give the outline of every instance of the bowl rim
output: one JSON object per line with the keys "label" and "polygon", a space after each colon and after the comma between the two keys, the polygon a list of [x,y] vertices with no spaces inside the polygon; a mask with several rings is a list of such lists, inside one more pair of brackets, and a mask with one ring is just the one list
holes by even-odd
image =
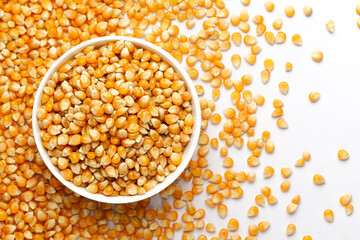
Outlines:
{"label": "bowl rim", "polygon": [[[142,39],[124,36],[104,36],[85,41],[67,51],[55,61],[45,74],[38,87],[34,100],[32,115],[32,121],[34,137],[37,148],[44,162],[53,175],[63,184],[74,192],[86,198],[104,203],[121,204],[135,202],[152,197],[163,190],[174,182],[183,172],[192,158],[196,148],[200,134],[201,126],[201,112],[199,100],[195,87],[184,67],[173,57],[167,52],[161,48],[153,44]],[[66,180],[62,177],[58,168],[51,163],[50,158],[42,144],[42,140],[40,136],[40,130],[37,117],[37,111],[41,104],[41,96],[48,80],[49,80],[57,69],[64,63],[75,56],[79,52],[88,46],[92,45],[97,46],[105,45],[110,42],[122,41],[122,40],[131,42],[140,47],[151,51],[158,54],[173,67],[178,74],[180,74],[187,87],[187,89],[191,94],[192,114],[194,118],[194,123],[190,140],[183,153],[182,163],[177,166],[176,170],[167,176],[163,182],[159,183],[152,189],[143,195],[125,196],[118,196],[112,197],[97,193],[96,194],[90,193],[83,187],[76,186],[71,182]]]}

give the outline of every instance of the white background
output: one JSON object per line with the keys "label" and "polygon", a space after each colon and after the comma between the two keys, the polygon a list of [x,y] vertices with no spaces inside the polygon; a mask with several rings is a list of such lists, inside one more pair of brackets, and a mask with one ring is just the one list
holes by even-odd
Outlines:
{"label": "white background", "polygon": [[[264,130],[269,130],[276,147],[274,154],[262,153],[260,157],[261,164],[255,168],[250,168],[245,161],[250,154],[245,145],[240,151],[233,147],[229,147],[229,156],[234,159],[234,170],[249,172],[250,169],[256,172],[257,178],[254,184],[243,183],[244,197],[236,200],[227,199],[223,202],[229,207],[229,213],[225,219],[221,219],[216,210],[207,207],[203,200],[211,196],[204,192],[193,201],[197,208],[204,208],[206,212],[205,223],[215,223],[217,232],[222,228],[226,228],[229,219],[234,217],[240,221],[239,232],[243,240],[247,235],[248,224],[267,220],[272,224],[266,233],[258,233],[258,239],[276,240],[281,239],[299,239],[308,234],[317,240],[348,239],[360,239],[360,199],[359,195],[360,171],[360,96],[359,92],[360,82],[359,74],[360,56],[360,30],[355,23],[358,17],[355,11],[357,1],[338,1],[334,0],[298,1],[293,0],[275,1],[275,10],[271,13],[266,12],[263,0],[255,0],[246,8],[249,12],[251,29],[250,34],[256,36],[256,27],[251,21],[253,16],[260,14],[264,16],[264,23],[269,31],[277,32],[272,27],[272,21],[280,16],[283,20],[282,30],[288,37],[284,44],[271,46],[265,42],[264,37],[258,37],[258,43],[262,49],[254,66],[249,66],[244,60],[243,56],[251,50],[243,44],[239,48],[234,44],[224,55],[226,67],[234,70],[231,79],[239,79],[244,74],[253,74],[253,83],[248,87],[254,94],[259,93],[265,96],[265,104],[259,108],[256,114],[258,121],[254,131],[257,139]],[[259,215],[254,218],[247,218],[248,207],[255,205],[254,198],[264,185],[271,187],[273,194],[279,199],[276,206],[259,207]],[[275,97],[284,101],[284,116],[290,127],[286,130],[280,130],[276,125],[276,120],[270,116],[273,109],[272,102]],[[275,66],[269,82],[265,85],[260,81],[260,73],[263,69],[263,63],[266,58],[274,59]],[[284,194],[280,189],[280,184],[284,179],[280,173],[280,167],[290,166],[293,170],[290,190]],[[211,149],[208,159],[210,168],[216,173],[223,173],[222,160],[218,150]],[[223,107],[234,107],[230,101],[230,91],[221,87],[222,96],[216,103],[215,111],[223,116],[223,123],[225,119],[222,113]],[[345,193],[353,193],[354,212],[350,217],[346,215],[344,207],[339,204],[339,197]],[[295,214],[289,215],[286,211],[286,206],[296,194],[300,194],[301,201]],[[230,11],[230,15],[239,13],[244,7],[239,0],[225,0],[226,6]],[[293,165],[305,149],[313,155],[303,168],[297,168]],[[233,69],[229,57],[236,53],[240,54],[243,60],[239,70]],[[333,224],[326,222],[323,217],[323,211],[329,207],[334,211],[335,217]],[[348,161],[342,162],[337,159],[337,151],[342,148],[347,149],[351,156]],[[275,175],[269,179],[264,179],[262,175],[263,169],[267,164],[275,168]],[[324,59],[320,64],[311,60],[311,52],[318,49],[324,53]],[[222,123],[216,126],[210,124],[206,132],[211,137],[218,137],[217,133],[222,129]],[[290,87],[289,93],[285,96],[278,91],[278,83],[286,80]],[[294,33],[302,34],[303,44],[300,48],[292,44],[291,38]],[[325,177],[326,183],[321,186],[314,185],[312,178],[318,172]],[[293,222],[298,228],[293,236],[287,237],[285,233],[286,225]],[[315,90],[321,93],[320,101],[313,103],[308,100],[308,93]],[[295,16],[291,18],[285,17],[284,8],[290,4],[296,9]],[[198,79],[194,83],[204,85],[206,98],[211,98],[211,86]],[[331,19],[335,22],[335,33],[329,33],[324,25]],[[313,13],[309,18],[304,15],[303,8],[306,4],[312,6]],[[292,62],[294,67],[290,73],[285,73],[285,65],[287,61]],[[205,234],[210,238],[219,234],[209,234],[204,231],[194,231],[194,235]],[[191,31],[192,34],[201,29],[201,22],[197,22],[196,29]],[[191,184],[182,183],[185,190],[191,190]],[[241,31],[236,27],[230,26],[229,32]],[[183,23],[180,32],[189,31]],[[153,199],[152,206],[159,204]],[[226,144],[220,140],[220,147]],[[182,235],[176,234],[178,240]]]}

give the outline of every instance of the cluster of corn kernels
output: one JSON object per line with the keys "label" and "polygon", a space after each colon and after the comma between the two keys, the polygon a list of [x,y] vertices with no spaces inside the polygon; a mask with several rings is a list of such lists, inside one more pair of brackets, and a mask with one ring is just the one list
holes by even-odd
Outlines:
{"label": "cluster of corn kernels", "polygon": [[141,195],[154,188],[157,183],[161,183],[182,162],[182,151],[189,141],[194,121],[192,116],[191,95],[186,89],[185,83],[169,64],[162,60],[160,56],[149,51],[136,47],[133,43],[126,41],[118,41],[95,49],[93,45],[86,48],[73,59],[62,65],[47,83],[41,98],[42,104],[37,113],[43,145],[47,150],[52,163],[60,169],[62,177],[66,180],[71,181],[77,186],[85,187],[89,193],[101,193],[108,196]]}
{"label": "cluster of corn kernels", "polygon": [[[256,38],[264,37],[269,46],[286,42],[286,34],[281,31],[283,19],[276,19],[271,26],[278,31],[275,35],[264,23],[261,15],[254,16],[252,25],[246,7],[251,0],[240,0],[244,7],[238,15],[230,16],[223,0],[106,0],[102,2],[94,0],[29,0],[13,0],[0,3],[0,92],[1,96],[0,121],[0,235],[2,240],[27,239],[41,240],[46,239],[62,240],[89,239],[179,239],[178,234],[184,240],[197,239],[201,240],[208,239],[207,235],[216,232],[217,236],[210,239],[257,239],[258,235],[270,227],[269,221],[248,224],[246,235],[241,237],[237,232],[240,225],[238,219],[232,218],[225,224],[227,228],[217,229],[210,219],[205,219],[205,210],[195,207],[192,201],[205,190],[211,197],[205,201],[210,207],[216,207],[220,217],[227,216],[227,198],[240,199],[244,193],[240,185],[254,182],[256,178],[254,171],[245,172],[232,169],[233,160],[227,156],[229,146],[241,147],[249,135],[247,146],[253,151],[248,160],[250,165],[255,166],[260,163],[258,157],[263,146],[269,154],[275,149],[269,132],[264,131],[261,137],[255,138],[255,111],[265,100],[264,96],[253,94],[246,89],[252,80],[252,76],[244,76],[237,80],[231,80],[232,71],[223,64],[223,52],[243,43],[250,48],[250,52],[232,55],[231,60],[234,67],[239,69],[243,58],[247,64],[255,64],[261,49]],[[156,44],[172,54],[179,62],[186,62],[191,79],[198,79],[212,87],[213,100],[202,100],[203,117],[202,130],[207,129],[209,120],[213,124],[220,124],[221,115],[214,113],[216,100],[220,98],[221,88],[234,89],[229,103],[234,104],[236,110],[229,104],[224,112],[227,120],[219,137],[228,147],[222,146],[220,150],[224,166],[229,168],[223,176],[208,169],[207,153],[220,146],[218,138],[209,139],[204,131],[199,141],[198,158],[190,162],[189,167],[183,174],[180,182],[170,186],[160,194],[163,200],[161,205],[155,209],[151,208],[149,199],[136,203],[121,205],[102,204],[80,197],[64,187],[47,169],[36,148],[33,136],[31,119],[34,93],[47,70],[56,59],[72,47],[83,41],[105,35],[123,35],[141,38]],[[260,206],[277,204],[277,199],[265,185],[255,199],[255,203]],[[262,83],[269,83],[274,62],[270,59],[265,62],[261,77]],[[200,22],[202,28],[197,34],[189,36],[175,24],[181,22],[191,29]],[[345,194],[339,199],[348,215],[352,214],[351,194]],[[300,196],[296,195],[286,208],[288,212],[294,214],[300,202]],[[274,118],[282,115],[283,101],[274,100]],[[293,235],[297,227],[290,222],[282,234]],[[282,94],[288,94],[290,84],[281,82],[278,87]],[[311,56],[315,62],[321,61],[324,54],[316,49]],[[333,221],[334,212],[330,208],[323,213],[326,221]],[[291,39],[295,46],[302,45],[302,37],[295,33]],[[295,166],[304,166],[310,155],[305,152]],[[280,170],[284,178],[289,178],[292,172],[291,167],[285,167]],[[256,216],[260,210],[256,205],[248,210],[248,217]],[[285,10],[286,17],[294,17],[295,9],[289,5]],[[275,3],[266,0],[265,9],[271,13],[274,9]],[[339,150],[339,160],[348,160],[349,154],[344,150]],[[269,166],[264,169],[264,177],[272,177],[274,169]],[[278,118],[277,125],[281,128],[289,127],[284,118]],[[314,92],[308,95],[312,103],[319,99],[320,93]],[[318,184],[324,183],[325,177],[316,174],[313,181]],[[291,184],[286,179],[281,185],[282,191],[287,191]],[[182,190],[183,180],[193,185],[190,190]],[[303,10],[306,16],[312,15],[312,8],[306,5]],[[334,32],[334,21],[325,25],[330,32]],[[207,230],[196,237],[193,233],[194,229]],[[204,89],[199,83],[197,89],[199,95],[203,95]],[[229,25],[236,26],[240,30],[230,33]],[[284,68],[288,73],[293,67],[289,61]],[[256,37],[249,34],[250,28],[256,28]],[[304,240],[313,239],[308,235],[302,234]],[[179,219],[181,210],[186,211]],[[195,63],[201,63],[200,69]],[[356,12],[360,14],[359,5]]]}

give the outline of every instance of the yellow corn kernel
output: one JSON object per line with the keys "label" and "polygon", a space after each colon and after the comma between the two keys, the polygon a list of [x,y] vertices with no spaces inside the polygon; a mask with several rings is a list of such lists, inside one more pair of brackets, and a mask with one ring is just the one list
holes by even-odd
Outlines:
{"label": "yellow corn kernel", "polygon": [[299,204],[299,203],[301,199],[300,195],[295,195],[292,200],[292,203],[295,204]]}
{"label": "yellow corn kernel", "polygon": [[258,26],[257,24],[256,32],[257,36],[262,36],[266,31],[266,25],[264,24],[259,24]]}
{"label": "yellow corn kernel", "polygon": [[286,34],[284,32],[280,31],[276,34],[275,41],[275,43],[280,44],[284,43],[286,40]]}
{"label": "yellow corn kernel", "polygon": [[237,231],[239,227],[239,223],[237,219],[233,218],[231,218],[228,223],[227,226],[228,230],[231,231]]}
{"label": "yellow corn kernel", "polygon": [[253,206],[249,208],[248,213],[247,212],[248,217],[254,217],[258,215],[259,211],[258,207],[254,206]]}
{"label": "yellow corn kernel", "polygon": [[326,27],[329,32],[332,33],[334,32],[334,21],[330,20],[326,23]]}
{"label": "yellow corn kernel", "polygon": [[306,16],[310,16],[312,13],[312,7],[310,6],[304,6],[303,11]]}
{"label": "yellow corn kernel", "polygon": [[331,222],[329,223],[333,222],[334,218],[334,214],[332,210],[330,209],[326,209],[323,214],[326,221]]}
{"label": "yellow corn kernel", "polygon": [[216,231],[215,225],[211,223],[208,223],[205,227],[206,231],[210,233],[212,233]]}
{"label": "yellow corn kernel", "polygon": [[284,82],[280,82],[279,85],[279,89],[281,93],[285,95],[287,94],[289,90],[289,86],[287,82],[283,81]]}
{"label": "yellow corn kernel", "polygon": [[270,75],[271,75],[269,70],[263,70],[261,73],[261,79],[264,84],[266,84],[270,79]]}
{"label": "yellow corn kernel", "polygon": [[263,221],[259,223],[258,226],[259,231],[264,232],[270,227],[270,223],[266,221]]}
{"label": "yellow corn kernel", "polygon": [[252,45],[251,48],[251,52],[256,55],[262,50],[261,47],[255,44],[256,45]]}
{"label": "yellow corn kernel", "polygon": [[325,183],[325,181],[324,177],[320,174],[315,174],[313,178],[313,182],[317,185],[321,185]]}
{"label": "yellow corn kernel", "polygon": [[286,72],[287,72],[291,71],[293,67],[292,63],[288,62],[285,64],[285,68]]}
{"label": "yellow corn kernel", "polygon": [[247,181],[251,183],[253,183],[255,181],[256,177],[256,173],[253,171],[249,171],[246,177],[247,177]]}
{"label": "yellow corn kernel", "polygon": [[224,158],[223,162],[223,166],[227,168],[229,168],[233,166],[234,162],[232,158],[228,157]]}
{"label": "yellow corn kernel", "polygon": [[281,108],[277,108],[274,110],[273,111],[271,116],[274,117],[279,117],[283,115],[283,109]]}
{"label": "yellow corn kernel", "polygon": [[265,40],[271,45],[273,45],[275,42],[275,37],[273,33],[271,32],[266,32],[265,35]]}
{"label": "yellow corn kernel", "polygon": [[265,144],[265,148],[266,152],[270,153],[274,152],[275,148],[274,144],[272,140],[268,139],[269,140],[266,140]]}
{"label": "yellow corn kernel", "polygon": [[215,125],[220,123],[221,121],[221,117],[218,113],[214,113],[213,115],[212,113],[211,119],[211,123]]}
{"label": "yellow corn kernel", "polygon": [[347,194],[342,195],[339,200],[341,204],[341,205],[346,206],[349,204],[352,198],[352,195],[347,193]]}
{"label": "yellow corn kernel", "polygon": [[277,121],[277,126],[282,129],[287,129],[288,128],[288,124],[285,119],[281,118],[280,117]]}
{"label": "yellow corn kernel", "polygon": [[294,234],[296,230],[296,226],[293,224],[289,224],[286,229],[286,233],[289,237],[290,236]]}
{"label": "yellow corn kernel", "polygon": [[210,144],[212,148],[217,149],[219,145],[219,143],[217,138],[213,138],[210,140]]}
{"label": "yellow corn kernel", "polygon": [[281,18],[277,18],[273,21],[272,25],[274,29],[279,30],[281,29],[282,25],[282,19]]}
{"label": "yellow corn kernel", "polygon": [[296,210],[298,205],[293,203],[291,203],[287,205],[287,211],[289,214],[293,214]]}
{"label": "yellow corn kernel", "polygon": [[345,211],[348,216],[350,216],[352,214],[353,210],[353,208],[354,208],[352,204],[347,204],[345,207]]}
{"label": "yellow corn kernel", "polygon": [[241,63],[241,59],[240,55],[236,54],[234,54],[233,56],[232,54],[231,61],[232,63],[235,68],[239,68]]}
{"label": "yellow corn kernel", "polygon": [[289,180],[285,180],[281,183],[280,188],[283,192],[287,192],[289,190],[290,186],[290,181]]}
{"label": "yellow corn kernel", "polygon": [[219,204],[217,208],[217,210],[219,214],[222,218],[225,218],[228,212],[228,209],[226,205],[224,204]]}
{"label": "yellow corn kernel", "polygon": [[291,168],[287,167],[283,167],[285,168],[281,168],[281,173],[284,178],[287,178],[291,176],[292,172]]}
{"label": "yellow corn kernel", "polygon": [[241,22],[239,25],[239,28],[242,32],[247,33],[248,33],[250,29],[250,25],[249,24],[245,22]]}
{"label": "yellow corn kernel", "polygon": [[253,45],[257,43],[257,38],[253,36],[249,35],[245,35],[244,39],[244,43],[248,46],[249,46]]}
{"label": "yellow corn kernel", "polygon": [[213,88],[212,93],[212,97],[214,100],[215,101],[219,99],[220,97],[220,90],[217,88]]}
{"label": "yellow corn kernel", "polygon": [[273,102],[273,106],[276,108],[280,108],[284,106],[283,102],[279,99],[274,99]]}
{"label": "yellow corn kernel", "polygon": [[232,34],[231,38],[234,43],[238,46],[240,46],[240,45],[242,41],[242,37],[241,33],[237,32],[236,32]]}
{"label": "yellow corn kernel", "polygon": [[338,156],[339,160],[345,161],[345,160],[349,159],[350,155],[349,154],[345,149],[342,149],[338,151]]}
{"label": "yellow corn kernel", "polygon": [[255,203],[259,205],[260,206],[265,206],[265,200],[263,196],[264,195],[258,195],[256,196],[255,197]]}
{"label": "yellow corn kernel", "polygon": [[249,166],[254,167],[258,166],[260,163],[259,159],[258,158],[254,156],[250,156],[249,158],[248,156],[247,162]]}
{"label": "yellow corn kernel", "polygon": [[241,81],[244,85],[248,85],[252,83],[252,75],[248,74],[246,74],[241,77]]}
{"label": "yellow corn kernel", "polygon": [[247,63],[251,65],[255,64],[256,60],[256,55],[252,53],[248,53],[247,55],[246,53],[244,58]]}
{"label": "yellow corn kernel", "polygon": [[320,93],[318,92],[310,92],[309,96],[309,100],[312,102],[316,102],[320,97]]}
{"label": "yellow corn kernel", "polygon": [[285,13],[287,17],[293,17],[295,13],[295,9],[290,5],[289,5],[285,7]]}
{"label": "yellow corn kernel", "polygon": [[297,167],[301,167],[305,165],[305,160],[302,158],[298,159],[295,163],[296,168]]}
{"label": "yellow corn kernel", "polygon": [[250,224],[249,224],[248,228],[248,232],[250,236],[256,236],[258,233],[258,229],[256,225],[252,223]]}
{"label": "yellow corn kernel", "polygon": [[264,185],[261,189],[261,193],[266,197],[269,197],[271,193],[271,189],[269,187],[265,186]]}
{"label": "yellow corn kernel", "polygon": [[322,61],[323,57],[323,53],[321,51],[317,50],[316,50],[312,52],[311,56],[314,61],[318,62]]}
{"label": "yellow corn kernel", "polygon": [[265,100],[264,96],[263,96],[259,94],[255,94],[253,98],[255,103],[259,106],[262,106],[264,104]]}
{"label": "yellow corn kernel", "polygon": [[239,25],[240,21],[240,16],[236,15],[232,15],[230,18],[230,23],[235,26]]}
{"label": "yellow corn kernel", "polygon": [[266,59],[264,62],[264,68],[267,70],[272,71],[274,68],[274,63],[272,59]]}
{"label": "yellow corn kernel", "polygon": [[266,166],[264,169],[263,174],[264,178],[269,178],[273,176],[274,174],[274,168],[270,166]]}
{"label": "yellow corn kernel", "polygon": [[305,151],[303,151],[302,156],[305,161],[309,161],[311,158],[311,154],[309,152]]}
{"label": "yellow corn kernel", "polygon": [[302,38],[300,34],[294,34],[292,37],[292,41],[294,45],[299,46],[303,45],[302,44]]}
{"label": "yellow corn kernel", "polygon": [[241,2],[244,6],[248,6],[250,4],[250,0],[241,0]]}
{"label": "yellow corn kernel", "polygon": [[262,24],[264,20],[264,17],[261,15],[257,15],[253,17],[252,21],[256,24],[259,25],[257,24]]}
{"label": "yellow corn kernel", "polygon": [[266,10],[269,12],[272,12],[274,9],[274,3],[271,1],[265,1],[264,5]]}
{"label": "yellow corn kernel", "polygon": [[224,147],[221,147],[220,151],[220,155],[224,157],[226,157],[228,153],[228,150],[226,146],[222,146]]}
{"label": "yellow corn kernel", "polygon": [[204,88],[200,85],[195,85],[195,88],[198,96],[202,96],[204,93]]}

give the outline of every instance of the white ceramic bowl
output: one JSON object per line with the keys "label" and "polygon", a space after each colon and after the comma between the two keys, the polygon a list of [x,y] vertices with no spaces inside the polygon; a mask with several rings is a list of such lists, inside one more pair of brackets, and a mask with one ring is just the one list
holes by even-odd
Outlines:
{"label": "white ceramic bowl", "polygon": [[[77,193],[89,199],[102,202],[118,204],[123,203],[127,203],[139,201],[150,197],[158,193],[167,187],[177,179],[187,166],[195,150],[200,132],[201,118],[201,113],[199,101],[195,88],[190,78],[185,70],[179,62],[164,50],[159,47],[144,40],[129,37],[119,36],[108,36],[106,37],[101,37],[86,41],[70,49],[64,54],[52,65],[43,78],[37,91],[34,102],[32,117],[34,136],[37,147],[44,162],[55,177],[68,188]],[[151,50],[151,51],[160,55],[165,61],[169,62],[179,75],[181,76],[192,96],[191,104],[193,108],[194,125],[190,141],[184,150],[181,163],[174,172],[167,176],[163,182],[156,185],[155,188],[147,192],[143,195],[127,196],[120,196],[112,197],[101,194],[93,194],[88,192],[85,188],[76,186],[71,182],[63,179],[58,168],[52,164],[46,150],[43,146],[38,123],[37,114],[36,115],[38,109],[41,105],[41,96],[45,87],[47,82],[62,64],[74,57],[74,55],[81,51],[88,46],[92,45],[97,47],[119,40],[131,41],[135,45],[142,48]]]}

